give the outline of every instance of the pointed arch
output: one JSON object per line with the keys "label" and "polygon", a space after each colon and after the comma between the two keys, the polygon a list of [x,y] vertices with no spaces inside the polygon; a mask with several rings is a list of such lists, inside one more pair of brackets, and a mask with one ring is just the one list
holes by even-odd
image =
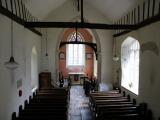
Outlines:
{"label": "pointed arch", "polygon": [[[102,62],[101,52],[101,48],[100,39],[97,32],[95,31],[97,30],[91,29],[87,29],[88,32],[94,37],[94,41],[97,45],[97,57],[98,55],[97,60],[97,69],[96,74],[97,72],[97,77],[98,81],[96,82],[100,83],[101,81],[101,62],[102,64],[101,60]],[[63,39],[63,35],[66,29],[62,29],[59,36],[56,48],[56,52],[55,50],[56,54],[55,60],[56,68],[56,80],[60,79],[59,78],[59,55],[58,53],[60,44]],[[80,20],[80,16],[77,16],[70,21],[74,21],[78,19]],[[85,18],[83,19],[87,22],[89,21]]]}

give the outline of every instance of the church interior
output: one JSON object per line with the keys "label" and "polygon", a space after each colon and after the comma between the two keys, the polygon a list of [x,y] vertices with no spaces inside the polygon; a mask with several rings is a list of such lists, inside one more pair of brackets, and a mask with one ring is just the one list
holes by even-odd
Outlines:
{"label": "church interior", "polygon": [[0,0],[0,120],[91,120],[160,120],[160,92],[158,92],[160,85],[160,7],[160,0],[69,0]]}

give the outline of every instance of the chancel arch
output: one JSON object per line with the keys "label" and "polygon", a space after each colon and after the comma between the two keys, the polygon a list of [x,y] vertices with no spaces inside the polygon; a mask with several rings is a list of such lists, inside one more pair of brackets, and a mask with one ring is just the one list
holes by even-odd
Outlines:
{"label": "chancel arch", "polygon": [[[62,76],[65,78],[71,77],[72,79],[76,79],[78,82],[80,79],[80,77],[85,76],[89,78],[90,79],[95,77],[96,78],[97,78],[97,74],[94,74],[94,64],[96,64],[97,59],[94,59],[95,55],[94,50],[90,46],[83,44],[79,44],[82,43],[91,43],[93,42],[93,38],[91,34],[89,33],[87,29],[78,29],[76,33],[75,29],[66,29],[63,34],[63,39],[62,37],[61,43],[67,42],[73,44],[67,44],[59,47],[59,73],[61,78]],[[75,45],[74,43],[75,41]]]}

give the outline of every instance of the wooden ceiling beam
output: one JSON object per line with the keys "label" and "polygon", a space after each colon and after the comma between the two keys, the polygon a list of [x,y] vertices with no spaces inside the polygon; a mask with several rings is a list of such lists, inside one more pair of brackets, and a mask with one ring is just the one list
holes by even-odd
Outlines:
{"label": "wooden ceiling beam", "polygon": [[137,28],[137,25],[125,25],[109,24],[93,23],[89,23],[73,22],[25,22],[25,27],[34,28],[77,28],[75,27],[79,28],[83,28],[96,29],[103,29],[112,30],[119,29],[124,30],[122,29],[129,30],[133,30]]}
{"label": "wooden ceiling beam", "polygon": [[80,2],[81,1],[77,0],[77,7],[78,13],[80,10]]}
{"label": "wooden ceiling beam", "polygon": [[81,22],[84,23],[83,10],[83,0],[81,0]]}

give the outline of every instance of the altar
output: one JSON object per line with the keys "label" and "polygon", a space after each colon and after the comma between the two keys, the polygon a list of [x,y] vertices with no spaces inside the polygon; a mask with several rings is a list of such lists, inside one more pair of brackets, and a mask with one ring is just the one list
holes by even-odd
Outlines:
{"label": "altar", "polygon": [[70,72],[69,75],[71,81],[71,85],[83,84],[82,83],[82,79],[80,78],[84,77],[84,72]]}

